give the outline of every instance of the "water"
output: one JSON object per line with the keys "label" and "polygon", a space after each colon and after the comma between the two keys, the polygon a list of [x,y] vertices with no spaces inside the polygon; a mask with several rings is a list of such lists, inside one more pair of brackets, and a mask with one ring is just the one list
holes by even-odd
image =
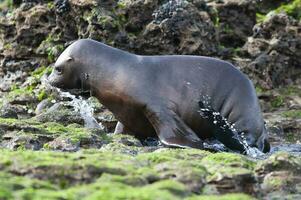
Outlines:
{"label": "water", "polygon": [[79,112],[84,121],[86,129],[87,128],[100,129],[104,130],[104,126],[100,123],[98,123],[94,116],[93,117],[94,112],[93,108],[90,106],[88,102],[81,97],[76,97],[76,96],[71,94],[68,92],[64,92],[59,89],[56,90],[58,90],[61,97],[71,98],[71,101],[67,103],[72,106],[76,112]]}
{"label": "water", "polygon": [[[244,135],[244,133],[238,134],[238,132],[235,128],[235,124],[232,124],[228,122],[226,118],[223,117],[220,113],[213,110],[210,105],[210,100],[211,100],[209,96],[205,95],[199,103],[200,105],[200,115],[203,117],[208,119],[208,120],[213,122],[213,126],[214,126],[219,130],[217,134],[216,137],[219,137],[223,139],[224,144],[226,140],[227,141],[229,146],[233,146],[238,144],[242,145],[244,149],[246,154],[251,157],[256,158],[264,156],[265,154],[255,147],[253,147],[249,146],[246,139]],[[215,149],[228,149],[221,143],[215,143],[214,146],[208,144],[209,147],[213,147]],[[227,138],[228,137],[232,137],[233,139],[232,141]],[[224,135],[219,135],[221,134],[226,134]]]}
{"label": "water", "polygon": [[77,97],[68,92],[61,91],[60,89],[52,86],[48,83],[47,77],[42,77],[41,81],[44,86],[53,90],[57,91],[60,95],[62,97],[69,98],[72,100],[69,102],[67,102],[67,104],[73,107],[76,112],[79,112],[84,121],[84,125],[86,128],[99,129],[104,130],[104,126],[100,123],[97,122],[93,115],[94,115],[94,110],[90,104],[85,100],[81,97]]}

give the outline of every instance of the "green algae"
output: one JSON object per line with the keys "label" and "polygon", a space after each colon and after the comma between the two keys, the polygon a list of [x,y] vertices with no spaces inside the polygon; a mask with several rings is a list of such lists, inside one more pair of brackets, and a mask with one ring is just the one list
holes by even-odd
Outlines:
{"label": "green algae", "polygon": [[[95,138],[99,139],[103,143],[109,143],[112,139],[102,132],[98,130],[84,128],[76,124],[71,124],[67,126],[54,122],[41,123],[35,120],[31,119],[27,119],[19,120],[21,119],[0,118],[0,129],[7,130],[11,130],[16,131],[15,135],[20,135],[29,136],[33,138],[42,137],[46,137],[50,140],[56,138],[67,139],[73,144],[77,144],[90,139],[91,138]],[[44,148],[49,149],[48,143],[44,143]],[[24,148],[24,144],[20,143],[20,148]]]}
{"label": "green algae", "polygon": [[206,156],[211,153],[206,151],[194,149],[178,149],[174,148],[176,149],[159,149],[161,150],[155,152],[138,155],[139,159],[151,161],[149,162],[154,163],[160,163],[168,161],[182,160],[185,161],[191,161],[195,160],[200,159]]}
{"label": "green algae", "polygon": [[294,0],[293,2],[286,4],[281,5],[281,6],[274,11],[277,13],[284,12],[288,14],[288,15],[293,17],[299,20],[301,19],[301,0]]}
{"label": "green algae", "polygon": [[256,22],[258,23],[262,23],[263,22],[267,19],[267,15],[259,13],[256,13]]}
{"label": "green algae", "polygon": [[272,107],[277,108],[278,108],[284,105],[284,97],[282,96],[276,96],[273,100],[272,98],[271,105]]}
{"label": "green algae", "polygon": [[[267,170],[272,167],[273,170],[279,170],[295,168],[296,174],[301,165],[300,158],[283,153],[279,153],[258,164],[242,155],[227,153],[211,153],[194,149],[164,149],[148,153],[140,153],[137,155],[131,155],[100,149],[89,149],[71,153],[47,151],[28,151],[30,150],[14,151],[0,149],[0,197],[3,199],[68,199],[72,200],[83,199],[132,199],[136,200],[169,199],[185,199],[189,200],[208,199],[223,199],[227,200],[246,199],[255,199],[245,194],[239,193],[219,195],[203,195],[201,188],[206,182],[206,178],[211,178],[213,174],[221,173],[230,177],[244,173],[249,173],[253,174],[255,166]],[[270,184],[281,187],[283,184],[272,179]],[[191,190],[191,185],[199,184],[199,190]],[[163,157],[159,159],[161,153]]]}
{"label": "green algae", "polygon": [[105,184],[97,191],[93,194],[87,197],[86,199],[91,199],[91,200],[95,199],[99,200],[116,199],[123,199],[142,200],[163,199],[165,200],[182,199],[181,197],[185,196],[186,193],[184,185],[181,184],[175,181],[165,180],[144,186],[138,189],[137,188],[128,186],[121,184],[116,183],[112,184]]}
{"label": "green algae", "polygon": [[248,169],[253,169],[255,165],[255,163],[256,162],[252,161],[245,156],[238,154],[237,154],[222,152],[223,153],[219,153],[211,154],[207,156],[203,159],[202,160],[203,163],[212,164],[221,164],[227,166],[236,167],[240,167]]}
{"label": "green algae", "polygon": [[[44,175],[45,182],[37,180],[37,184],[43,185],[36,188],[32,186],[35,179],[28,180],[26,177],[18,177],[10,178],[10,183],[5,183],[2,187],[1,195],[6,196],[8,200],[12,196],[23,194],[21,199],[26,199],[25,197],[31,195],[29,199],[38,199],[43,196],[48,199],[58,199],[62,198],[71,199],[120,199],[156,199],[159,197],[164,197],[164,199],[178,199],[177,196],[180,197],[186,196],[188,193],[184,185],[178,182],[170,180],[166,180],[146,185],[147,181],[141,179],[145,186],[134,184],[140,187],[138,188],[130,185],[127,174],[131,175],[133,181],[135,182],[133,177],[140,178],[134,175],[138,167],[131,162],[132,158],[128,156],[119,154],[118,155],[107,152],[93,151],[89,150],[75,153],[48,152],[18,151],[0,150],[0,168],[9,174],[5,176],[14,177],[9,173],[13,168],[15,172],[22,171],[30,176],[36,177],[41,177],[37,174],[47,166],[47,174]],[[68,181],[68,179],[77,180],[71,177],[89,176],[89,172],[93,171],[93,168],[95,172],[90,175],[90,179],[96,179],[94,183],[81,185],[73,185],[72,181]],[[11,190],[16,190],[12,187],[16,178],[21,185],[18,188],[23,191],[16,193],[10,193]],[[66,180],[65,184],[59,183],[57,179]],[[94,178],[101,177],[98,179]]]}
{"label": "green algae", "polygon": [[235,193],[231,194],[219,195],[203,195],[195,197],[189,198],[186,200],[255,200],[256,198],[250,196],[245,194]]}
{"label": "green algae", "polygon": [[53,98],[51,94],[48,94],[43,86],[41,86],[41,79],[45,74],[48,75],[51,73],[52,69],[51,67],[42,66],[37,68],[32,72],[31,72],[26,81],[26,85],[22,86],[18,86],[14,84],[12,85],[9,93],[3,97],[9,101],[14,101],[19,98],[26,97],[28,97],[33,100],[26,102],[26,104],[29,108],[33,108],[35,104],[38,101],[42,101],[42,100],[47,98],[51,99]]}
{"label": "green algae", "polygon": [[221,176],[231,177],[249,174],[250,176],[252,173],[253,169],[255,166],[255,162],[250,160],[246,157],[238,154],[224,153],[217,153],[206,156],[201,162],[206,168],[210,174],[211,175],[207,177],[208,181],[217,179]]}
{"label": "green algae", "polygon": [[47,54],[47,57],[48,63],[53,63],[57,57],[61,54],[64,49],[64,45],[59,42],[58,42],[60,38],[61,35],[59,34],[49,34],[46,39],[42,41],[39,48],[44,50],[41,50]]}
{"label": "green algae", "polygon": [[256,21],[257,23],[261,23],[265,21],[270,13],[274,13],[278,14],[279,13],[283,13],[283,12],[292,17],[293,17],[298,20],[301,20],[301,0],[294,0],[288,3],[284,2],[277,8],[273,10],[269,10],[269,13],[256,13]]}
{"label": "green algae", "polygon": [[283,177],[272,177],[267,179],[265,179],[263,185],[264,183],[264,187],[266,187],[271,188],[275,190],[275,189],[279,189],[283,186],[287,184],[286,178],[285,180]]}
{"label": "green algae", "polygon": [[291,110],[283,112],[282,115],[284,117],[292,118],[297,119],[301,119],[301,111],[300,109],[298,110]]}
{"label": "green algae", "polygon": [[2,0],[4,1],[0,1],[0,11],[3,10],[12,9],[13,7],[13,0]]}
{"label": "green algae", "polygon": [[287,96],[291,96],[293,95],[297,96],[301,96],[301,88],[296,86],[286,86],[288,87],[283,87],[279,89],[280,94]]}
{"label": "green algae", "polygon": [[83,128],[76,125],[72,125],[65,126],[61,124],[54,122],[41,123],[37,121],[31,119],[27,119],[19,120],[21,119],[4,118],[0,118],[0,127],[9,127],[18,129],[22,129],[26,132],[31,132],[35,133],[38,132],[42,134],[46,134],[50,135],[55,134],[73,133],[75,135],[80,135],[88,131],[88,129]]}

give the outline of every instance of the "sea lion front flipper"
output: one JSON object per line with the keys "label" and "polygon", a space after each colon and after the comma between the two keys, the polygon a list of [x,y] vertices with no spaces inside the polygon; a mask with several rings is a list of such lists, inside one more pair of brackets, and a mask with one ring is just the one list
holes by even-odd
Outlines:
{"label": "sea lion front flipper", "polygon": [[113,134],[121,134],[125,133],[126,134],[130,134],[131,132],[125,125],[124,127],[124,123],[123,125],[120,121],[118,121]]}
{"label": "sea lion front flipper", "polygon": [[167,108],[153,107],[148,107],[145,111],[145,115],[153,126],[161,142],[165,145],[172,147],[188,147],[202,149],[203,147],[203,142],[182,120],[173,110]]}
{"label": "sea lion front flipper", "polygon": [[124,125],[120,122],[118,121],[114,131],[114,134],[119,134],[123,133],[124,129]]}

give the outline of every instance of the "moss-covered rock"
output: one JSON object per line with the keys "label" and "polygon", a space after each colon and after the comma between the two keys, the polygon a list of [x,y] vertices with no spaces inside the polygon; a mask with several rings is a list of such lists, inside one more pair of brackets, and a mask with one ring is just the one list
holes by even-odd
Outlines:
{"label": "moss-covered rock", "polygon": [[[276,154],[263,161],[255,161],[241,155],[228,153],[214,153],[192,149],[161,149],[148,153],[140,151],[136,155],[125,152],[110,151],[106,149],[83,150],[73,153],[21,150],[13,151],[0,149],[0,186],[0,196],[4,199],[38,199],[42,198],[51,199],[151,199],[250,199],[261,198],[265,192],[271,192],[271,196],[277,193],[286,196],[296,196],[300,190],[300,158],[283,153]],[[217,194],[225,194],[218,197]]]}
{"label": "moss-covered rock", "polygon": [[80,147],[84,148],[91,147],[99,147],[106,143],[110,142],[109,141],[108,137],[102,132],[98,130],[86,129],[78,125],[71,124],[67,126],[57,123],[53,122],[43,123],[30,119],[26,120],[21,120],[5,118],[0,118],[0,129],[5,133],[2,137],[0,144],[11,149],[21,148],[25,148],[37,150],[43,147],[47,149],[59,149],[63,150],[63,147],[59,145],[55,145],[54,143],[60,140],[66,141],[67,140],[78,148]]}

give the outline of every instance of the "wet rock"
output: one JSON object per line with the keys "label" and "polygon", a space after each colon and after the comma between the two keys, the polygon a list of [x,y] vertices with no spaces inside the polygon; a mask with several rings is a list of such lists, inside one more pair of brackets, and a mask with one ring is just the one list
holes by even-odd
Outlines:
{"label": "wet rock", "polygon": [[38,115],[42,114],[44,112],[52,106],[53,106],[54,103],[50,100],[49,99],[45,99],[41,101],[37,106],[35,110],[35,114]]}
{"label": "wet rock", "polygon": [[0,26],[3,26],[3,31],[0,32],[0,40],[3,44],[3,48],[0,50],[0,54],[3,58],[1,64],[5,73],[10,72],[8,71],[14,72],[18,70],[25,71],[31,71],[39,65],[41,58],[34,53],[34,49],[43,41],[54,26],[55,21],[49,9],[45,6],[40,5],[36,5],[29,8],[21,7],[14,10],[11,14],[0,19]]}
{"label": "wet rock", "polygon": [[16,94],[15,96],[10,99],[8,103],[9,103],[13,105],[25,105],[29,103],[37,102],[37,101],[36,97],[29,95],[31,94],[25,93],[19,93],[21,94]]}
{"label": "wet rock", "polygon": [[105,131],[111,133],[113,133],[117,124],[117,120],[113,114],[110,111],[106,110],[102,111],[104,112],[99,113],[95,113],[95,116],[97,120],[98,121],[105,127]]}
{"label": "wet rock", "polygon": [[287,196],[296,194],[300,194],[300,188],[301,178],[300,174],[301,167],[301,163],[300,156],[296,157],[283,152],[282,152],[271,156],[271,157],[264,161],[258,164],[255,170],[260,181],[262,181],[262,187],[265,193],[267,193],[269,197],[280,195]]}
{"label": "wet rock", "polygon": [[292,172],[296,174],[300,173],[301,167],[301,161],[299,157],[296,157],[287,153],[283,152],[279,152],[281,153],[276,153],[276,154],[269,157],[269,159],[265,160],[258,164],[255,170],[260,179],[261,178],[262,178],[267,174],[274,171],[278,171],[282,170],[283,171],[287,170]]}
{"label": "wet rock", "polygon": [[280,111],[272,113],[265,113],[264,116],[268,126],[269,138],[269,140],[273,146],[278,146],[278,145],[291,143],[300,144],[301,140],[300,136],[301,126],[300,128],[301,121],[300,114],[300,110],[290,110],[286,111]]}
{"label": "wet rock", "polygon": [[[28,110],[27,106],[21,105],[14,105],[8,104],[7,106],[17,114],[18,118],[27,118],[32,117],[33,113],[27,111],[31,111],[29,110]],[[15,118],[13,117],[8,117],[11,118]]]}
{"label": "wet rock", "polygon": [[79,112],[74,111],[73,107],[66,105],[65,105],[62,103],[57,103],[52,106],[45,112],[40,113],[40,114],[35,117],[38,121],[43,122],[57,122],[66,125],[74,123],[77,123],[83,125],[84,123],[84,121],[81,116]]}

